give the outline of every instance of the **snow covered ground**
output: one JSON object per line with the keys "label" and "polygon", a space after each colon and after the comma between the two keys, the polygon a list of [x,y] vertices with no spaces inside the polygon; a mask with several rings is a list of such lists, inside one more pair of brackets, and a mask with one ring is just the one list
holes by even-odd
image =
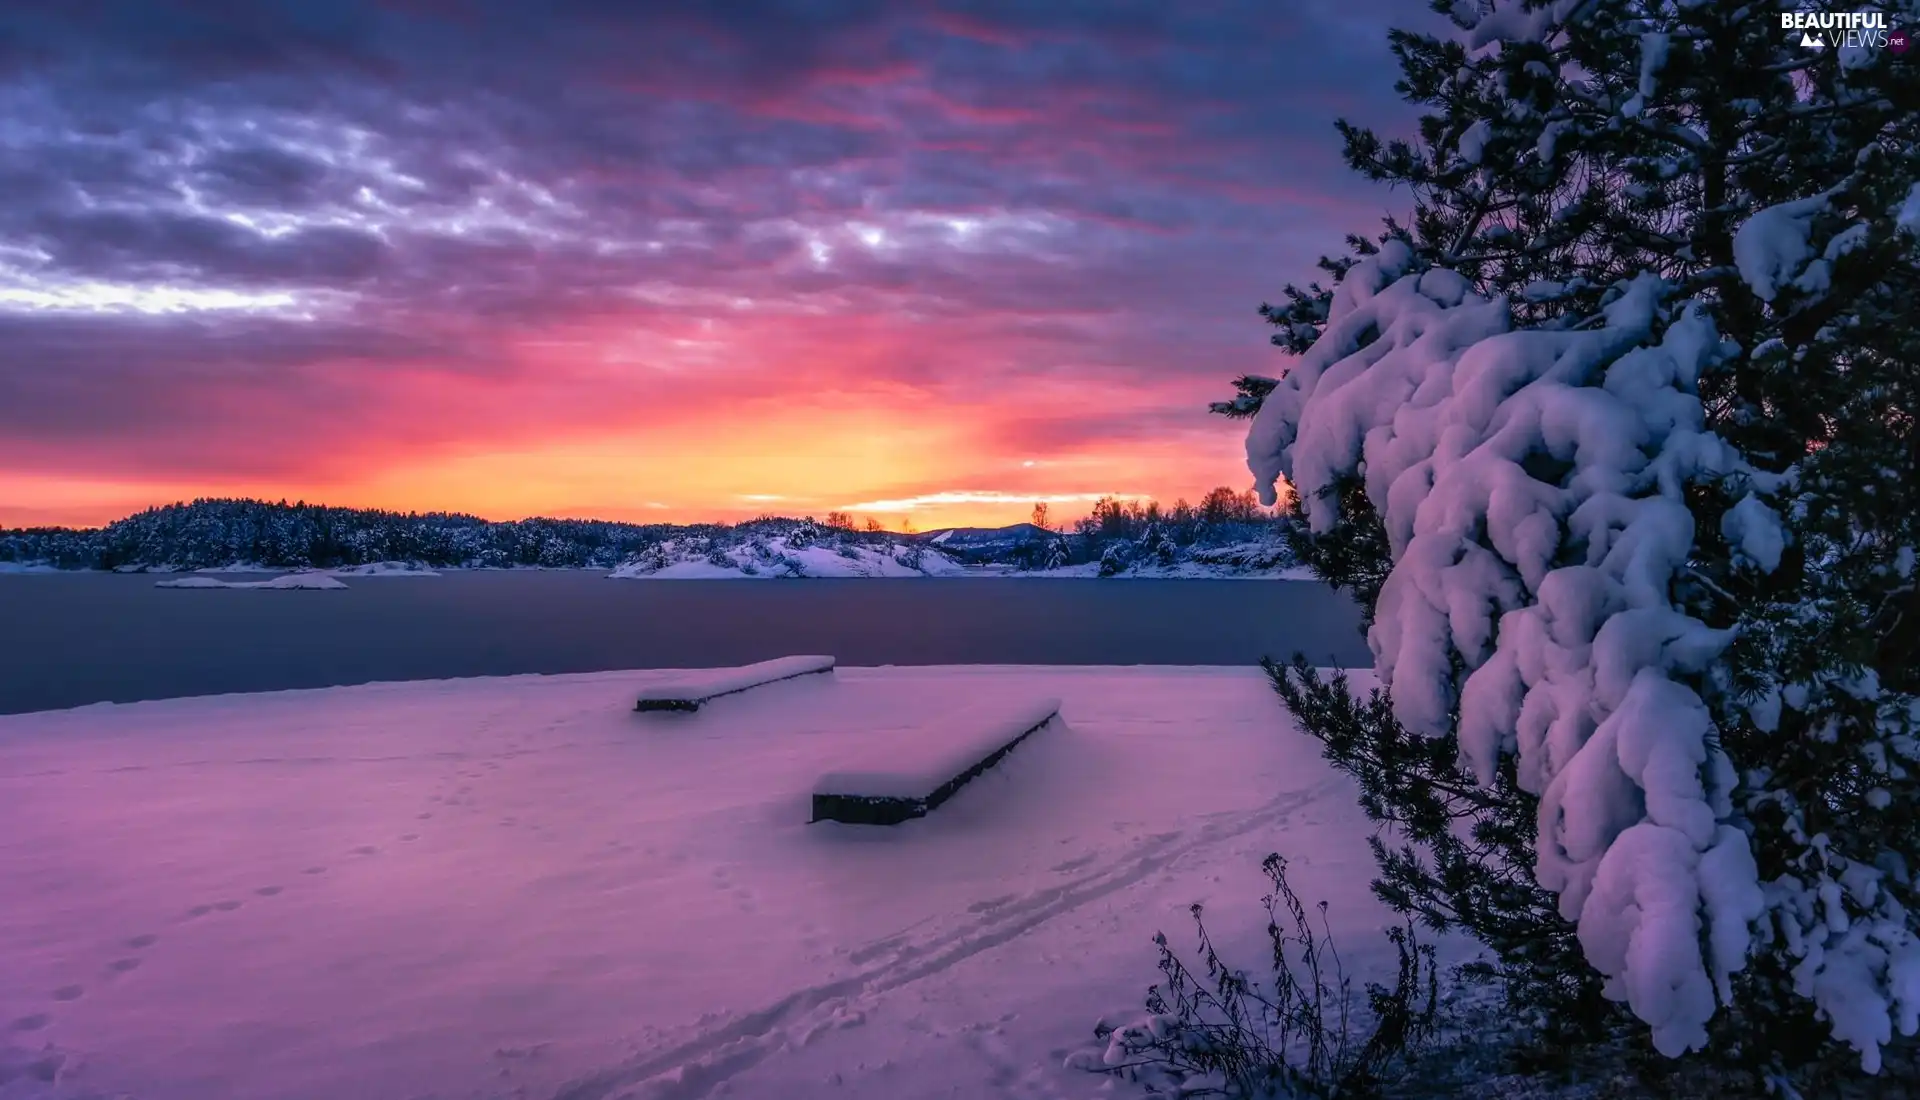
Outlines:
{"label": "snow covered ground", "polygon": [[1099,562],[1082,563],[1045,570],[1020,570],[1016,568],[987,566],[968,570],[968,575],[993,576],[1021,576],[1064,579],[1074,578],[1107,580],[1152,579],[1316,580],[1311,570],[1303,566],[1290,566],[1259,570],[1239,570],[1201,562],[1185,561],[1168,566],[1153,564],[1135,564],[1123,572],[1102,576]]}
{"label": "snow covered ground", "polygon": [[[1307,568],[1276,564],[1272,545],[1253,544],[1191,549],[1186,557],[1166,565],[1144,556],[1130,561],[1124,571],[1103,576],[1099,561],[1039,569],[1000,563],[981,564],[963,563],[927,544],[909,548],[851,544],[845,547],[825,543],[796,547],[778,535],[718,548],[682,545],[671,539],[662,550],[620,565],[606,575],[616,579],[715,580],[805,578],[968,578],[1016,576],[1061,579],[1187,579],[1314,580]],[[297,570],[244,563],[188,570],[165,566],[120,567],[117,572],[217,574],[312,575],[341,578],[434,577],[467,570],[454,567],[431,568],[416,562],[380,562],[318,570]],[[42,563],[0,562],[0,575],[75,573]],[[167,587],[218,587],[214,585],[167,583]]]}
{"label": "snow covered ground", "polygon": [[918,548],[911,552],[889,545],[811,543],[775,535],[721,547],[706,539],[667,540],[654,552],[616,568],[609,576],[619,579],[772,579],[786,577],[830,578],[950,576],[965,573],[963,566],[935,550]]}
{"label": "snow covered ground", "polygon": [[[261,574],[318,573],[330,576],[384,577],[391,576],[414,577],[436,577],[441,573],[420,562],[394,561],[380,561],[351,566],[342,566],[324,569],[293,569],[243,562],[221,567],[204,567],[191,571],[197,574]],[[155,572],[167,572],[156,568]]]}
{"label": "snow covered ground", "polygon": [[[1061,1066],[1101,1017],[1135,1018],[1153,971],[1152,932],[1188,943],[1190,902],[1209,902],[1210,924],[1253,965],[1262,951],[1259,858],[1282,850],[1304,897],[1329,899],[1348,959],[1374,951],[1384,916],[1366,890],[1371,868],[1351,790],[1296,731],[1255,669],[982,667],[842,669],[719,700],[696,715],[635,715],[635,691],[674,672],[635,672],[398,684],[92,707],[0,719],[0,1099],[131,1095],[141,1100],[708,1097],[1085,1097],[1110,1095],[1109,1081]],[[1063,715],[927,819],[892,828],[805,824],[812,782],[831,769],[874,760],[925,717],[984,699],[1058,695]]]}
{"label": "snow covered ground", "polygon": [[219,590],[244,589],[279,590],[342,590],[348,586],[329,574],[313,572],[284,574],[262,581],[230,581],[208,576],[198,575],[156,582],[156,588]]}
{"label": "snow covered ground", "polygon": [[[1098,578],[1103,576],[1099,561],[1035,570],[1009,564],[965,564],[937,549],[938,540],[909,548],[826,542],[795,546],[787,537],[773,536],[715,548],[709,539],[670,540],[658,551],[616,568],[610,575],[617,579],[746,579],[888,577],[993,577]],[[1276,550],[1270,545],[1249,545],[1196,549],[1191,556],[1164,566],[1149,558],[1130,561],[1125,570],[1106,578],[1176,579],[1232,578],[1263,579],[1313,579],[1308,569],[1273,565]]]}
{"label": "snow covered ground", "polygon": [[367,563],[355,566],[337,567],[323,571],[333,576],[384,577],[439,577],[439,572],[418,562],[383,561]]}

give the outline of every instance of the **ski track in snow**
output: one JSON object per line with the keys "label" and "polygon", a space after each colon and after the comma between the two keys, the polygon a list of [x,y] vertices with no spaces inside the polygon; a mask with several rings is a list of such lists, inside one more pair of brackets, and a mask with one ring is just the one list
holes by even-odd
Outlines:
{"label": "ski track in snow", "polygon": [[[914,942],[898,934],[873,942],[847,956],[855,964],[883,956],[885,961],[851,975],[791,992],[763,1009],[737,1016],[674,1047],[576,1081],[553,1094],[553,1100],[619,1100],[643,1096],[650,1100],[693,1100],[710,1095],[723,1082],[785,1048],[799,1046],[852,1018],[865,1019],[879,996],[944,971],[976,955],[1008,943],[1056,917],[1141,882],[1189,854],[1257,830],[1282,825],[1291,813],[1345,789],[1340,781],[1327,781],[1277,797],[1252,813],[1216,813],[1198,827],[1149,835],[1118,857],[1094,868],[1098,855],[1084,855],[1055,867],[1057,874],[1093,867],[1066,884],[980,901],[967,909],[980,917]],[[983,1035],[975,1038],[976,1046],[991,1039]]]}

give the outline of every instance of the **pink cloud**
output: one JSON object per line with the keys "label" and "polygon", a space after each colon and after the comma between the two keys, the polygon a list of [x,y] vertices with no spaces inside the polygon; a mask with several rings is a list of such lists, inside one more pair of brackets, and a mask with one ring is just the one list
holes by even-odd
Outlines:
{"label": "pink cloud", "polygon": [[[209,310],[161,317],[0,310],[0,510],[0,514],[109,516],[127,500],[235,490],[489,511],[602,508],[692,515],[764,491],[807,506],[967,494],[1142,491],[1171,496],[1242,480],[1234,427],[1202,411],[1235,373],[1279,368],[1254,309],[1350,231],[1370,229],[1387,198],[1345,177],[1322,105],[1364,113],[1392,95],[1311,11],[1114,4],[1076,18],[1071,5],[953,10],[940,3],[664,17],[645,6],[560,6],[543,18],[416,1],[341,6],[318,40],[263,8],[231,37],[195,41],[138,21],[59,24],[43,60],[0,78],[23,102],[21,155],[0,165],[19,200],[0,210],[0,236],[49,257],[30,274],[36,289],[101,285],[274,293],[301,304],[304,317]],[[97,79],[92,57],[115,57],[146,75],[140,96]],[[84,504],[60,511],[58,494],[84,482]]]}

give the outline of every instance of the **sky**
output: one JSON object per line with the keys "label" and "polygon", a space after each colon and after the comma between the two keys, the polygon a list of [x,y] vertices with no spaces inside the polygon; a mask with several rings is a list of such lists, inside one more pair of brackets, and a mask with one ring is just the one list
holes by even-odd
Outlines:
{"label": "sky", "polygon": [[1082,513],[1098,495],[1196,499],[1213,485],[1248,486],[1240,425],[1205,413],[1238,373],[1284,369],[1256,307],[1408,199],[1363,183],[1341,165],[1335,117],[1406,131],[1385,29],[1430,21],[1420,0],[1035,0],[812,0],[666,3],[629,0],[9,0],[0,7],[0,525],[93,525],[173,499],[241,495],[387,508],[683,522],[839,510],[917,527],[1020,521],[1042,499],[1057,517]]}

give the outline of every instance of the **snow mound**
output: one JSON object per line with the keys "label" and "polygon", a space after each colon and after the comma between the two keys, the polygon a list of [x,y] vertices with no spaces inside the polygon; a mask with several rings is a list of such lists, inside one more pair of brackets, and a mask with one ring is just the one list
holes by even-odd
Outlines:
{"label": "snow mound", "polygon": [[[1706,431],[1695,380],[1726,351],[1705,312],[1686,303],[1668,313],[1666,284],[1649,275],[1623,285],[1596,328],[1510,332],[1507,302],[1480,298],[1452,271],[1418,271],[1407,247],[1391,241],[1339,283],[1324,333],[1270,393],[1248,432],[1247,453],[1263,503],[1273,503],[1277,478],[1290,479],[1314,535],[1335,529],[1338,485],[1358,481],[1384,523],[1394,565],[1380,592],[1369,642],[1398,720],[1411,731],[1440,737],[1457,731],[1463,767],[1490,783],[1502,754],[1516,754],[1519,786],[1540,798],[1536,875],[1577,928],[1586,955],[1669,1055],[1705,1044],[1705,1025],[1745,957],[1763,898],[1745,835],[1728,824],[1735,776],[1695,685],[1733,639],[1674,608],[1668,593],[1687,566],[1695,525],[1682,496],[1690,483],[1731,478],[1769,494],[1781,480],[1750,469],[1726,443]],[[1730,517],[1728,532],[1761,567],[1778,563],[1778,517],[1756,497]],[[1790,233],[1777,219],[1748,245],[1754,274],[1778,275],[1792,266]],[[1671,316],[1662,338],[1653,340],[1656,321]]]}
{"label": "snow mound", "polygon": [[421,562],[413,561],[380,561],[357,565],[332,568],[323,571],[332,576],[389,577],[393,576],[410,577],[438,577],[440,573]]}
{"label": "snow mound", "polygon": [[[714,698],[801,676],[831,671],[836,661],[832,656],[803,655],[778,658],[744,666],[691,672],[679,679],[649,686],[638,694],[638,709],[697,709],[698,705]],[[670,706],[649,706],[649,704],[683,704],[678,708]]]}
{"label": "snow mound", "polygon": [[291,573],[260,581],[230,581],[208,576],[192,576],[156,582],[156,587],[182,589],[257,589],[280,590],[345,590],[348,586],[334,577],[319,573]]}
{"label": "snow mound", "polygon": [[927,799],[942,787],[1014,741],[1051,721],[1060,712],[1059,698],[999,701],[974,706],[909,729],[890,731],[883,741],[861,746],[859,766],[824,774],[814,785],[813,794],[870,798]]}
{"label": "snow mound", "polygon": [[52,574],[62,572],[58,567],[44,562],[30,562],[0,561],[0,575],[35,575]]}
{"label": "snow mound", "polygon": [[[202,574],[279,574],[293,571],[288,567],[266,565],[251,561],[235,561],[225,565],[215,565],[192,568],[191,572]],[[156,566],[155,571],[178,571],[176,566]]]}

